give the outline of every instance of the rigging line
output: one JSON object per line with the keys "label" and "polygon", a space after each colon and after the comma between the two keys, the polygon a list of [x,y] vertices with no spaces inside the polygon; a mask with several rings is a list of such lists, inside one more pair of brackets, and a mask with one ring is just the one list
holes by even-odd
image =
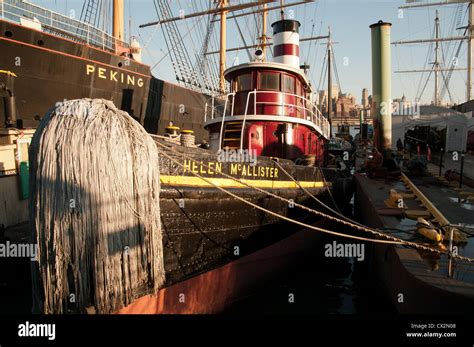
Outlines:
{"label": "rigging line", "polygon": [[[413,57],[413,48],[410,44],[409,46],[410,58],[410,62],[411,66],[414,66]],[[411,35],[410,17],[409,13],[407,13],[408,31],[409,35]],[[419,81],[419,85],[421,84]]]}
{"label": "rigging line", "polygon": [[[255,12],[254,13],[253,15],[255,20],[255,25],[256,23],[254,30],[255,28],[254,36],[252,41],[254,45],[258,44],[259,42],[258,37],[260,36],[261,20],[261,16],[259,13]],[[263,4],[262,7],[263,9]]]}
{"label": "rigging line", "polygon": [[451,94],[451,92],[447,83],[444,71],[441,70],[442,80],[443,78],[444,84],[445,86],[449,96],[449,98],[452,104],[453,102],[453,98]]}
{"label": "rigging line", "polygon": [[[397,62],[397,69],[400,70],[400,58],[398,50],[398,47],[395,47],[395,54]],[[403,90],[407,90],[403,82],[402,74],[398,74],[399,81],[401,85]]]}
{"label": "rigging line", "polygon": [[[217,84],[219,80],[220,71],[219,70],[219,60],[218,62],[219,57],[217,56],[212,56],[214,55],[210,56],[209,65],[212,69],[215,80]],[[213,42],[214,46],[210,48],[215,50],[219,50],[219,41],[217,37],[218,37],[219,34],[217,29],[212,36],[211,34],[211,39]]]}
{"label": "rigging line", "polygon": [[[168,50],[166,54],[153,66],[151,67],[151,71],[152,70],[157,66],[169,55],[170,55],[170,59],[172,63],[173,67],[175,65],[174,61],[170,54],[171,53],[171,49],[169,46],[168,39],[167,41],[163,25],[159,25],[160,29],[161,28],[163,36],[166,46]],[[160,12],[158,8],[157,0],[154,0],[153,3],[154,4],[158,19],[160,20]],[[176,75],[176,70],[175,73]]]}
{"label": "rigging line", "polygon": [[[323,87],[325,82],[327,70],[327,54],[328,50],[326,50],[326,53],[324,57],[322,71],[321,69],[321,74],[318,86],[319,91],[320,89],[321,91]],[[329,90],[329,85],[328,88]]]}
{"label": "rigging line", "polygon": [[[190,41],[191,41],[192,50],[195,52],[197,52],[197,50],[194,43],[194,40],[191,39]],[[184,24],[185,24],[187,30],[190,31],[190,27],[188,23],[188,21],[184,20]],[[184,9],[181,5],[181,1],[179,0],[177,0],[177,3],[180,8],[184,10]],[[198,33],[201,33],[201,30],[197,30]],[[195,17],[194,19],[196,19]]]}
{"label": "rigging line", "polygon": [[[453,50],[453,53],[450,60],[450,69],[447,74],[447,83],[449,84],[455,67],[457,66],[457,63],[459,59],[460,53],[464,40],[461,40],[458,45],[458,47],[456,51]],[[465,18],[469,9],[469,6],[467,6],[466,10],[462,19],[464,21]],[[464,28],[464,31],[463,36],[467,35],[468,28]],[[443,88],[442,92],[442,96],[444,96],[445,92],[445,88]]]}
{"label": "rigging line", "polygon": [[[275,161],[275,164],[281,169],[284,174],[288,177],[305,193],[314,200],[320,205],[337,216],[349,222],[362,226],[361,224],[349,218],[342,214],[339,208],[335,202],[330,189],[326,186],[328,192],[332,200],[337,211],[326,204],[315,196],[304,187],[289,173],[280,165],[278,161]],[[323,172],[318,163],[318,167],[321,173],[324,182],[326,182]]]}
{"label": "rigging line", "polygon": [[[149,45],[154,37],[158,31],[160,27],[160,25],[157,25],[154,29],[152,33],[149,37],[147,41],[146,42],[143,38],[142,41],[143,43],[144,41],[144,49],[146,49]],[[139,35],[140,37],[140,33],[138,31]]]}
{"label": "rigging line", "polygon": [[434,70],[430,70],[430,71],[427,78],[423,88],[421,92],[419,97],[417,99],[418,101],[422,99],[421,98],[429,81],[431,75],[433,71]]}
{"label": "rigging line", "polygon": [[218,14],[214,12],[214,14],[208,16],[208,20],[206,32],[204,40],[202,46],[201,51],[198,56],[198,60],[196,65],[199,72],[202,76],[209,91],[216,90],[219,88],[217,83],[218,79],[217,76],[213,76],[209,64],[209,57],[205,54],[208,50],[209,45],[210,37],[214,28],[214,20]]}
{"label": "rigging line", "polygon": [[334,68],[334,70],[336,78],[339,88],[340,93],[342,93],[342,87],[340,81],[338,72],[337,67],[337,66],[334,53],[334,46],[332,46],[331,49],[332,60],[333,64],[332,65]]}
{"label": "rigging line", "polygon": [[[204,21],[205,17],[204,16],[202,20],[198,17],[193,17],[192,20],[195,21],[199,21],[199,30],[197,30],[197,33],[199,37],[199,41],[203,42],[205,39],[205,34],[207,31],[208,26]],[[200,1],[197,5],[193,0],[192,4],[193,10],[196,12],[201,12],[207,10],[202,3],[202,0],[200,0]]]}
{"label": "rigging line", "polygon": [[[245,20],[247,32],[251,40],[252,43],[253,41],[252,39],[253,35],[253,34],[251,30],[251,26],[249,22],[250,22],[250,18],[249,17],[251,16],[245,16],[244,18]],[[238,12],[242,12],[244,11],[240,11]]]}
{"label": "rigging line", "polygon": [[[236,25],[241,38],[244,45],[246,47],[248,46],[239,24],[235,16],[234,18],[233,18]],[[249,61],[252,61],[252,56],[250,52],[249,48],[246,48],[247,56],[248,54]],[[240,51],[237,51],[237,55],[238,53]]]}
{"label": "rigging line", "polygon": [[[441,90],[439,97],[440,97],[440,100],[443,100],[446,89],[447,90],[451,103],[453,103],[453,100],[452,95],[450,90],[448,81],[445,74],[443,70],[441,70],[442,80],[443,78],[444,83]],[[445,68],[446,66],[445,61],[446,63],[445,56],[445,50],[444,52],[442,43],[440,43],[443,62],[443,63],[442,67]]]}
{"label": "rigging line", "polygon": [[[154,65],[153,65],[151,69],[153,69],[157,67],[172,51],[175,48],[170,48],[166,39],[164,40],[167,47],[167,51],[163,57]],[[195,28],[196,24],[194,24],[194,26],[190,28],[190,30],[186,32],[183,36],[183,39],[190,35],[191,31]],[[164,36],[164,29],[162,28],[163,34]],[[160,24],[159,27],[162,27]],[[174,60],[172,59],[171,59],[172,61]]]}
{"label": "rigging line", "polygon": [[[206,69],[206,63],[204,54],[206,42],[206,37],[209,30],[209,26],[204,23],[204,22],[207,17],[203,16],[202,21],[199,17],[192,18],[192,22],[194,23],[198,22],[199,27],[197,31],[197,35],[196,40],[192,37],[191,38],[194,56],[194,65],[191,61],[191,65],[196,74],[200,84],[203,86],[202,91],[212,90],[212,88],[207,78]],[[191,5],[194,12],[199,12],[203,9],[202,0],[197,3],[193,2],[187,6]],[[197,42],[202,42],[202,46],[198,50],[194,44],[195,40]]]}
{"label": "rigging line", "polygon": [[[219,74],[218,76],[217,70],[216,57],[210,56],[211,57],[206,57],[206,68],[210,75],[210,80],[215,89],[217,90],[218,88]],[[208,35],[207,51],[212,45],[212,41],[215,37],[214,34],[214,30],[211,30]],[[218,14],[217,12],[213,15],[209,14],[208,16],[209,26],[215,27],[213,22],[211,22]],[[212,8],[213,4],[213,0],[209,0],[207,8]]]}
{"label": "rigging line", "polygon": [[[455,13],[452,17],[452,22],[450,28],[448,32],[448,36],[454,36],[455,34],[456,29],[456,25],[459,21],[460,20],[463,13],[462,10],[462,4],[458,4],[455,9]],[[448,52],[446,53],[453,53],[451,52],[450,51],[451,45],[448,45]],[[447,54],[448,57],[451,54]],[[454,47],[453,50],[454,52]]]}
{"label": "rigging line", "polygon": [[[319,50],[318,51],[318,46],[319,45],[315,44],[315,51],[311,65],[314,67],[316,66],[317,58]],[[316,75],[316,69],[314,68],[315,69],[310,69],[310,72],[312,77],[316,82],[317,77],[315,77]],[[321,20],[320,25],[318,36],[321,36],[322,29],[323,25]]]}
{"label": "rigging line", "polygon": [[[154,57],[148,49],[148,47],[144,46],[144,49],[146,53],[147,53],[150,58],[150,59],[153,64],[156,62]],[[140,32],[138,32],[139,37],[142,42],[145,40],[143,39]]]}
{"label": "rigging line", "polygon": [[[306,23],[306,19],[307,11],[306,12],[307,7],[307,3],[305,3],[302,9],[303,11],[303,23],[303,30],[301,34],[301,35],[305,34],[305,36],[302,37],[304,37],[306,36],[307,32],[306,25],[304,25]],[[297,8],[296,7],[295,11],[298,12],[295,16],[297,19],[299,16],[299,9]]]}
{"label": "rigging line", "polygon": [[[315,52],[313,56],[312,54],[311,56],[313,45],[312,39],[309,44],[308,52],[306,62],[304,63],[308,63],[310,67],[308,75],[308,78],[316,83],[317,79],[316,75],[314,74],[316,73],[315,68],[311,69],[311,66],[315,67],[316,65],[316,57],[318,50],[318,44],[316,43],[314,44],[315,48]],[[317,1],[314,5],[314,10],[311,21],[312,24],[311,33],[313,34],[316,27],[317,19],[317,3],[318,5]],[[322,24],[319,29],[319,33],[321,30]],[[311,4],[309,4],[310,9],[311,8]],[[306,10],[305,13],[306,15]]]}
{"label": "rigging line", "polygon": [[[420,76],[420,77],[416,93],[415,97],[416,99],[416,101],[420,101],[420,98],[417,96],[420,94],[420,90],[422,85],[425,74],[425,72],[422,72]],[[433,48],[433,43],[430,43],[429,46],[425,61],[423,67],[425,70],[427,66],[431,56]],[[433,28],[432,38],[433,37],[435,36],[435,29]],[[431,69],[428,78],[429,79],[432,70]]]}
{"label": "rigging line", "polygon": [[[309,62],[309,58],[312,46],[312,44],[313,40],[311,40],[309,44],[307,55],[307,58],[305,62]],[[313,22],[312,27],[310,37],[313,37],[315,25]]]}
{"label": "rigging line", "polygon": [[326,50],[326,53],[323,60],[323,64],[321,72],[320,79],[318,85],[318,90],[322,90],[323,86],[324,86],[323,84],[325,80],[327,68],[326,69],[327,61],[327,54],[328,50]]}

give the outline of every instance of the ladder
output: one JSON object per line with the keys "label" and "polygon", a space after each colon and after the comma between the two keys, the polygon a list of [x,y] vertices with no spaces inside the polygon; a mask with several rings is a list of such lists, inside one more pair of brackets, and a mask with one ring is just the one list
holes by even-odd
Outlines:
{"label": "ladder", "polygon": [[242,129],[243,121],[233,121],[231,122],[226,122],[225,125],[223,138],[222,149],[240,149],[240,143],[242,135]]}
{"label": "ladder", "polygon": [[102,7],[102,0],[85,0],[82,8],[80,20],[81,22],[89,24],[95,27],[99,27],[100,21],[99,11]]}

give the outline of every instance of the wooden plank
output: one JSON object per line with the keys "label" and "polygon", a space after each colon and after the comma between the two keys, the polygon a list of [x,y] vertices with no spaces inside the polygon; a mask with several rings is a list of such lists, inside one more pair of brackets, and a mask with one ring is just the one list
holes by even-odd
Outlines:
{"label": "wooden plank", "polygon": [[401,175],[403,181],[422,203],[431,213],[436,220],[443,228],[447,232],[449,231],[449,227],[450,222],[448,220],[434,205],[416,186],[403,172]]}

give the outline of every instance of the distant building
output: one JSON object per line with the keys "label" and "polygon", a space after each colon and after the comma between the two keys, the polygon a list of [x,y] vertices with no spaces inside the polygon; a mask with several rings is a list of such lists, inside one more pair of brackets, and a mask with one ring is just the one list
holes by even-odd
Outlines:
{"label": "distant building", "polygon": [[[326,89],[324,90],[320,90],[318,96],[318,105],[323,112],[325,113],[327,109],[328,90]],[[338,85],[333,85],[332,88],[333,109],[334,112],[335,107],[335,103],[340,93],[340,89]]]}
{"label": "distant building", "polygon": [[356,97],[349,93],[346,94],[340,94],[340,95],[336,102],[335,112],[333,116],[333,125],[340,124],[359,124],[359,105],[356,105]]}
{"label": "distant building", "polygon": [[367,88],[363,88],[362,91],[362,95],[361,104],[364,108],[369,106],[369,97],[368,90]]}

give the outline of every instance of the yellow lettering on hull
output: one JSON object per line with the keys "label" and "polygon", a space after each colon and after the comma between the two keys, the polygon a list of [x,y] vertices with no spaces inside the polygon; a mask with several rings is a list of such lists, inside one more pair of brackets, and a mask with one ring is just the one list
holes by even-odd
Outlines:
{"label": "yellow lettering on hull", "polygon": [[133,86],[137,85],[137,86],[141,88],[144,86],[145,82],[142,78],[138,78],[134,75],[126,73],[127,72],[117,71],[109,68],[99,67],[96,68],[96,66],[92,64],[86,64],[86,76],[95,76],[98,78],[108,80],[112,82],[125,84]]}

